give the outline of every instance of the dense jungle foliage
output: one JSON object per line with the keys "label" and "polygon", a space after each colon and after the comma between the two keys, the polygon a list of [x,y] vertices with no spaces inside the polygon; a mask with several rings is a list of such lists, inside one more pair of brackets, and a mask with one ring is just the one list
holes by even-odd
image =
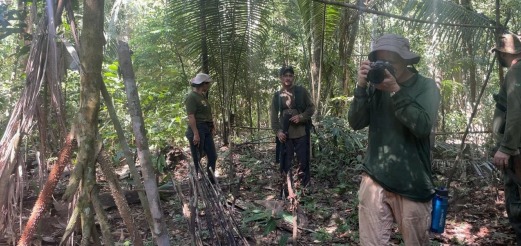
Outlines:
{"label": "dense jungle foliage", "polygon": [[[295,67],[297,83],[308,89],[317,108],[313,121],[315,128],[312,138],[312,155],[313,195],[301,197],[303,212],[311,225],[304,230],[301,243],[335,244],[357,244],[356,194],[359,169],[367,142],[366,130],[354,131],[347,125],[346,116],[355,85],[358,64],[367,57],[373,39],[385,33],[397,33],[409,38],[413,50],[423,56],[416,68],[421,74],[435,79],[441,91],[442,100],[434,133],[437,147],[433,153],[437,184],[444,185],[449,176],[455,175],[452,213],[447,234],[433,236],[434,242],[450,244],[512,243],[512,234],[494,231],[508,230],[500,203],[496,204],[501,198],[498,173],[482,164],[488,160],[492,142],[491,121],[495,104],[492,95],[497,93],[504,71],[499,69],[489,50],[495,44],[498,33],[521,31],[521,2],[517,0],[484,1],[480,0],[365,0],[199,0],[123,1],[104,1],[102,80],[106,86],[128,143],[136,159],[139,139],[134,135],[128,100],[118,57],[118,40],[128,41],[144,124],[158,185],[165,185],[174,177],[185,183],[190,164],[185,135],[187,120],[183,100],[191,89],[189,81],[197,72],[208,72],[214,80],[209,96],[217,127],[218,173],[229,187],[223,186],[222,197],[239,196],[241,201],[265,200],[277,192],[270,186],[278,179],[273,147],[274,137],[270,128],[269,107],[273,93],[279,88],[278,69],[285,64]],[[56,19],[56,36],[50,38],[58,49],[58,80],[62,92],[63,112],[58,110],[53,101],[50,84],[39,88],[38,115],[32,122],[31,131],[22,133],[20,166],[28,171],[27,197],[35,197],[42,188],[43,175],[32,171],[43,142],[46,146],[45,167],[55,162],[64,143],[59,119],[64,113],[66,129],[71,128],[79,111],[82,90],[79,58],[89,54],[80,54],[73,31],[83,32],[86,1],[64,0],[67,11]],[[7,133],[14,114],[16,105],[31,79],[28,72],[45,66],[35,67],[31,54],[37,39],[50,33],[45,26],[49,4],[56,8],[57,1],[0,1],[0,54],[3,64],[0,68],[0,132]],[[243,205],[240,212],[235,211],[242,230],[260,244],[283,244],[289,240],[283,224],[294,215],[272,212],[267,205]],[[102,101],[98,113],[98,133],[112,166],[120,170],[127,160],[107,104]],[[171,240],[179,245],[190,242],[189,227],[183,225],[181,198],[171,195],[162,204],[172,214],[167,224],[171,230]],[[486,193],[489,210],[475,207],[471,198],[477,192]],[[482,220],[460,236],[457,226],[470,220]],[[152,240],[145,221],[140,227],[151,245]],[[241,195],[231,194],[234,181],[239,183]],[[172,162],[164,156],[172,151],[180,158]],[[40,121],[47,121],[47,131],[37,130]],[[121,233],[121,241],[129,243],[129,236]],[[19,236],[21,228],[16,228],[9,235]],[[202,240],[213,238],[203,232]],[[78,162],[72,158],[70,169]],[[486,211],[477,215],[470,210]],[[29,212],[20,209],[19,215]],[[457,213],[472,215],[459,217]],[[394,238],[398,245],[401,238]]]}

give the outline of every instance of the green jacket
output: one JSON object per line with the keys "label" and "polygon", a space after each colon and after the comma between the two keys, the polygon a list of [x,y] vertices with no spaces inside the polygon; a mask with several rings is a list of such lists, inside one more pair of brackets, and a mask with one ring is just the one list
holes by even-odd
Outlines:
{"label": "green jacket", "polygon": [[493,129],[499,149],[502,152],[510,155],[514,155],[518,154],[518,150],[521,146],[521,61],[511,66],[511,67],[506,74],[504,84],[501,85],[499,93],[495,96],[496,102],[496,107],[494,115]]}
{"label": "green jacket", "polygon": [[431,148],[430,137],[440,102],[440,96],[438,88],[433,80],[417,74],[410,79],[400,84],[401,90],[391,97],[389,93],[369,87],[369,89],[359,88],[355,89],[355,97],[349,108],[348,117],[349,124],[353,129],[358,130],[369,126],[369,142],[363,166],[364,171],[385,189],[414,201],[425,202],[429,201],[434,194],[432,177],[430,152]]}

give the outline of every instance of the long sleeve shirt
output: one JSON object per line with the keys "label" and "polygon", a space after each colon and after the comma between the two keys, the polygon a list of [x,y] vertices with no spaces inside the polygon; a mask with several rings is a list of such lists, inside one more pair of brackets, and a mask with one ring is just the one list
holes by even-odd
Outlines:
{"label": "long sleeve shirt", "polygon": [[518,148],[521,148],[521,61],[518,61],[517,63],[511,66],[505,76],[505,82],[501,87],[496,99],[496,109],[494,115],[493,129],[499,149],[502,152],[511,155],[519,154]]}
{"label": "long sleeve shirt", "polygon": [[311,99],[309,92],[302,86],[295,85],[288,90],[281,90],[275,93],[272,99],[270,110],[271,127],[275,134],[280,130],[284,130],[284,116],[287,115],[293,116],[294,115],[300,115],[300,124],[289,124],[288,131],[289,138],[293,139],[305,136],[306,132],[305,126],[310,120],[315,111],[315,107]]}
{"label": "long sleeve shirt", "polygon": [[374,89],[374,87],[356,89],[354,99],[349,108],[348,119],[350,125],[355,131],[369,126],[368,146],[363,166],[364,171],[385,189],[403,196],[408,199],[421,202],[429,201],[434,193],[432,177],[430,149],[431,149],[430,136],[436,117],[440,101],[440,93],[434,81],[417,74],[408,80],[400,84],[400,90],[391,97],[390,93]]}

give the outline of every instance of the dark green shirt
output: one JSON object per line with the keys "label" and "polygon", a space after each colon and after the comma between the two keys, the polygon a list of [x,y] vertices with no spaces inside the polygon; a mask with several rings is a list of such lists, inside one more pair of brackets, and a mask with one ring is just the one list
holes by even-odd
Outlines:
{"label": "dark green shirt", "polygon": [[501,87],[496,99],[497,102],[494,117],[493,128],[499,148],[499,151],[510,155],[514,155],[518,154],[518,150],[521,146],[521,61],[519,61],[511,67],[506,74],[504,83]]}
{"label": "dark green shirt", "polygon": [[282,89],[275,93],[272,99],[270,110],[271,126],[274,134],[283,129],[283,123],[281,118],[284,114],[297,115],[301,115],[300,124],[289,124],[288,133],[290,139],[300,138],[306,135],[306,123],[310,121],[313,114],[314,114],[315,108],[309,93],[304,87],[297,85],[293,85],[287,92]]}
{"label": "dark green shirt", "polygon": [[439,91],[434,81],[417,74],[400,85],[401,90],[391,97],[390,93],[374,89],[374,87],[364,88],[356,88],[355,97],[349,108],[348,116],[349,124],[353,129],[358,130],[369,126],[369,142],[363,166],[364,171],[385,189],[414,201],[425,202],[429,201],[434,193],[431,168],[430,145],[430,136],[435,120],[440,101]]}
{"label": "dark green shirt", "polygon": [[187,95],[185,99],[185,103],[186,111],[187,115],[194,114],[197,123],[207,122],[211,122],[213,121],[212,117],[212,113],[210,105],[206,97],[193,91]]}

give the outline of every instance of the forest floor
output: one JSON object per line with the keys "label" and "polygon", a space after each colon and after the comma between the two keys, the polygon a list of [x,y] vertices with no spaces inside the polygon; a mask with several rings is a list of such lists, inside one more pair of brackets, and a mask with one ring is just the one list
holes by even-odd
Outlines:
{"label": "forest floor", "polygon": [[[223,201],[229,201],[234,189],[239,188],[235,193],[233,210],[227,211],[228,215],[234,218],[241,233],[250,245],[284,245],[292,240],[292,223],[288,203],[278,199],[280,177],[277,164],[273,160],[273,145],[262,149],[250,146],[242,146],[232,153],[223,147],[220,151],[217,174]],[[312,162],[312,186],[303,195],[298,189],[298,227],[297,242],[293,245],[358,245],[357,192],[361,174],[357,171],[347,171],[346,180],[334,181],[326,178],[317,179],[314,174],[318,163]],[[456,191],[451,196],[445,232],[441,234],[431,234],[431,245],[515,245],[514,235],[506,216],[502,186],[498,183],[476,179],[466,182],[454,182],[452,190]],[[184,216],[182,203],[170,185],[161,192],[163,210],[171,237],[172,245],[190,245],[191,237],[188,222]],[[35,244],[48,245],[57,245],[67,223],[68,205],[55,199],[51,210],[43,221]],[[186,150],[182,150],[184,158],[180,158],[173,169],[165,172],[160,178],[160,184],[169,181],[168,174],[181,185],[184,194],[188,189],[188,167],[191,162]],[[128,245],[128,234],[116,208],[108,201],[106,208],[117,245]],[[152,244],[141,206],[130,196],[131,207],[135,220],[143,234],[147,246]],[[204,245],[218,245],[210,235],[212,230],[207,226],[196,233],[201,238]],[[36,199],[35,193],[28,192],[24,201],[24,219],[28,218],[33,204]],[[198,212],[197,224],[210,214],[202,208]],[[398,232],[392,238],[393,245],[404,245]],[[224,175],[230,171],[230,165],[234,168],[234,177]],[[75,241],[82,237],[76,234]],[[5,244],[9,239],[4,239]]]}

